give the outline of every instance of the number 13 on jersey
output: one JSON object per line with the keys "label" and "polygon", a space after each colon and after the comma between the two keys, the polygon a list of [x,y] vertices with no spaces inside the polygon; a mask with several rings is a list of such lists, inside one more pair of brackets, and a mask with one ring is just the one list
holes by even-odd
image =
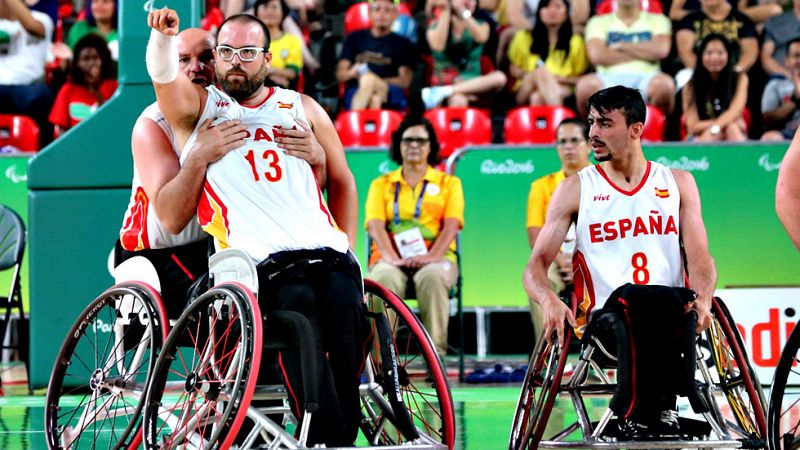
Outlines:
{"label": "number 13 on jersey", "polygon": [[264,151],[260,158],[267,163],[267,170],[260,174],[256,164],[257,157],[253,149],[249,149],[244,157],[249,162],[255,182],[259,182],[261,178],[261,174],[269,182],[278,182],[282,177],[282,170],[279,164],[279,156],[278,152],[272,149],[268,149]]}

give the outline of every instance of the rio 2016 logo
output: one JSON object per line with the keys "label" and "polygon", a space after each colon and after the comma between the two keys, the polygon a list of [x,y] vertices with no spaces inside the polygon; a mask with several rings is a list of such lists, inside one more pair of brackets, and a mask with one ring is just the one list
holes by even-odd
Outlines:
{"label": "rio 2016 logo", "polygon": [[654,161],[669,168],[680,169],[690,171],[700,171],[704,172],[709,170],[710,164],[706,155],[699,159],[691,159],[687,156],[682,156],[675,160],[670,159],[666,157],[662,156]]}
{"label": "rio 2016 logo", "polygon": [[524,174],[532,174],[535,170],[535,166],[532,160],[529,159],[525,161],[515,161],[509,158],[503,161],[496,161],[489,159],[483,160],[480,166],[480,174],[497,175]]}

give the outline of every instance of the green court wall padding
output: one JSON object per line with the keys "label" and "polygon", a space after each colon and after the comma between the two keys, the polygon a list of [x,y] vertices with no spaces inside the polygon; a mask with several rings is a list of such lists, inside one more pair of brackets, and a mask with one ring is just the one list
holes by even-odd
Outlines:
{"label": "green court wall padding", "polygon": [[[119,230],[129,195],[132,167],[130,140],[133,124],[143,109],[155,99],[145,65],[145,49],[150,30],[147,26],[143,0],[119,2],[119,30],[120,41],[119,78],[120,86],[115,95],[94,114],[37,154],[31,162],[29,169],[29,251],[31,323],[31,350],[30,383],[33,388],[46,385],[59,347],[68,329],[79,313],[88,303],[109,286],[112,280],[107,269],[107,258]],[[200,0],[153,1],[154,8],[166,6],[177,10],[181,18],[181,29],[198,25],[205,3]]]}

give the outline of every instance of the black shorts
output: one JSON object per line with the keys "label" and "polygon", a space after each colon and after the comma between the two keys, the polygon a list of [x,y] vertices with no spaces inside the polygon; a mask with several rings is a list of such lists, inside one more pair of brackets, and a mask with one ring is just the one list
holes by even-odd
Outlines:
{"label": "black shorts", "polygon": [[186,304],[188,292],[192,284],[196,280],[208,272],[208,242],[206,239],[180,246],[162,249],[147,249],[133,252],[123,249],[119,240],[115,244],[115,267],[126,260],[134,256],[143,256],[151,262],[158,273],[161,286],[161,295],[170,319],[178,319]]}

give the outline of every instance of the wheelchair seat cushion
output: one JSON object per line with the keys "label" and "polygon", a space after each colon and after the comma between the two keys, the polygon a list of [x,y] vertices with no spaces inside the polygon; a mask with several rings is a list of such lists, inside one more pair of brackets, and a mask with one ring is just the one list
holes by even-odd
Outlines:
{"label": "wheelchair seat cushion", "polygon": [[657,416],[662,410],[674,408],[676,395],[688,395],[694,407],[700,397],[695,386],[695,334],[696,314],[686,314],[686,305],[696,297],[690,289],[661,286],[625,284],[613,292],[602,309],[594,313],[583,339],[584,344],[593,343],[605,351],[596,352],[598,364],[617,366],[617,388],[610,405],[611,410],[620,417],[624,418]]}

